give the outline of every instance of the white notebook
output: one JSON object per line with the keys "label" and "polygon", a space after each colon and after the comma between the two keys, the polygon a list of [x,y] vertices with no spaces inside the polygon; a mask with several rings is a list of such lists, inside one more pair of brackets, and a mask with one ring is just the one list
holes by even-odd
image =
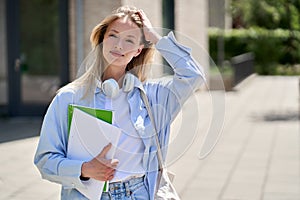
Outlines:
{"label": "white notebook", "polygon": [[[69,159],[78,160],[88,161],[98,155],[107,144],[112,143],[112,147],[105,157],[108,159],[113,159],[117,144],[121,133],[120,129],[108,123],[86,113],[74,107],[74,110],[70,128],[67,156]],[[75,188],[80,192],[88,198],[92,200],[99,200],[101,196],[105,182],[96,180],[91,178],[87,181],[83,181],[83,183],[86,187],[84,189],[80,188]]]}

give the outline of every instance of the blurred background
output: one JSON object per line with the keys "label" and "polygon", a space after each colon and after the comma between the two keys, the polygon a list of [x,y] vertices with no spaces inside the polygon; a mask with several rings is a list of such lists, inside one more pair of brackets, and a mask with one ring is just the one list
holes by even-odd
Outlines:
{"label": "blurred background", "polygon": [[[121,0],[108,1],[102,0],[9,0],[0,0],[0,10],[1,54],[0,75],[0,90],[1,94],[0,103],[0,113],[4,116],[42,116],[45,112],[47,106],[58,88],[67,83],[75,78],[78,68],[91,49],[89,39],[92,29],[106,16],[113,10],[122,5],[134,5],[145,10],[152,22],[154,27],[162,27],[178,31],[190,36],[206,49],[208,49],[207,27],[208,18],[207,1],[190,1],[189,3],[178,1],[176,7],[174,0],[143,1]],[[153,72],[154,76],[159,76],[170,71],[166,68]],[[208,54],[203,56],[203,64],[208,70]],[[192,19],[197,26],[186,22],[191,20]]]}
{"label": "blurred background", "polygon": [[[300,0],[155,0],[149,1],[129,0],[0,0],[0,170],[0,199],[59,199],[59,185],[42,180],[32,161],[38,139],[41,122],[47,108],[58,88],[73,80],[80,65],[91,49],[89,38],[93,27],[112,11],[122,5],[133,5],[143,9],[150,19],[154,27],[174,30],[179,41],[192,47],[192,54],[203,67],[207,77],[207,88],[199,92],[187,102],[178,118],[174,123],[174,131],[189,133],[196,130],[201,133],[191,141],[186,141],[186,146],[175,163],[169,167],[176,172],[175,185],[183,199],[213,199],[236,200],[242,199],[299,200],[300,196],[300,100],[299,96],[300,80]],[[216,132],[215,139],[221,138],[212,154],[204,160],[199,160],[199,154],[205,135],[210,129]],[[168,66],[152,69],[151,75],[154,79],[172,73]],[[218,123],[219,129],[214,129],[214,123]],[[197,104],[198,117],[194,115],[196,107]],[[215,122],[214,116],[218,116],[220,121]],[[177,146],[170,147],[176,152]]]}
{"label": "blurred background", "polygon": [[[143,8],[150,18],[154,27],[161,27],[174,30],[191,38],[208,53],[201,54],[198,60],[203,65],[208,76],[210,89],[221,89],[216,77],[221,73],[226,90],[231,90],[238,83],[246,77],[254,73],[261,75],[300,75],[300,49],[300,0],[219,0],[201,1],[191,0],[182,2],[173,0],[159,0],[151,2],[146,2],[127,0],[106,1],[96,0],[29,0],[0,0],[0,7],[0,57],[0,116],[42,116],[47,106],[58,88],[74,79],[79,66],[90,50],[89,36],[93,27],[115,8],[127,4]],[[167,68],[152,72],[154,77],[171,72]]]}

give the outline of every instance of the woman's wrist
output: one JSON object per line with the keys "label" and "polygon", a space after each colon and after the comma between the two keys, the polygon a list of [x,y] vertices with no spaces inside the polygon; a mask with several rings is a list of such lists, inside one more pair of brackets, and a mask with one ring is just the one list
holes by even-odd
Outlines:
{"label": "woman's wrist", "polygon": [[161,36],[156,32],[151,32],[151,36],[149,36],[150,40],[151,43],[155,44],[163,37]]}
{"label": "woman's wrist", "polygon": [[87,173],[88,165],[87,167],[88,163],[89,162],[85,162],[82,164],[81,171],[80,179],[85,181],[90,179],[90,177],[88,175],[88,171]]}

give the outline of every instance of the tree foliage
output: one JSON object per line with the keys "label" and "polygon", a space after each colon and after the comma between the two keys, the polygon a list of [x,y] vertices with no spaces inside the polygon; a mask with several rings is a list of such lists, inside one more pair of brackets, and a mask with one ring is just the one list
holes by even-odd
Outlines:
{"label": "tree foliage", "polygon": [[[273,48],[285,55],[281,57],[280,62],[285,64],[288,66],[292,65],[299,64],[299,55],[300,38],[298,37],[300,30],[300,0],[231,0],[231,13],[233,21],[233,28],[243,28],[248,30],[254,28],[258,29],[273,30],[284,30],[288,31],[288,36],[285,40],[280,40],[281,44],[280,46],[285,47],[279,50],[275,45]],[[274,45],[261,43],[260,47],[261,46],[260,50],[267,51],[261,47],[267,48],[269,52],[273,50],[269,47]],[[270,37],[265,37],[262,42],[272,41]],[[256,55],[260,55],[258,51]],[[262,59],[261,57],[256,59]]]}
{"label": "tree foliage", "polygon": [[268,29],[275,29],[279,28],[293,30],[300,30],[300,0],[232,0],[231,5],[231,12],[233,19],[233,28],[241,28],[260,27]]}

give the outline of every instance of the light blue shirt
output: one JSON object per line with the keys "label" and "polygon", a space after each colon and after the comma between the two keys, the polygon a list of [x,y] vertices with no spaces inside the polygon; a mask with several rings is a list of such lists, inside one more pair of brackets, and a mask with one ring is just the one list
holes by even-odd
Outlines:
{"label": "light blue shirt", "polygon": [[[140,95],[141,90],[147,94],[154,117],[155,123],[163,153],[165,159],[167,152],[167,145],[169,140],[170,128],[171,123],[179,112],[183,104],[194,91],[198,89],[205,80],[205,78],[202,67],[192,58],[190,49],[178,43],[172,32],[158,41],[156,48],[160,53],[168,62],[175,72],[171,80],[166,81],[141,83],[136,77],[134,89],[128,93],[127,99],[129,104],[131,120],[137,132],[140,136],[145,146],[143,161],[143,166],[147,171],[145,180],[145,184],[149,192],[151,199],[154,199],[154,194],[156,186],[158,163],[156,152],[156,145],[154,137],[155,132],[153,128],[145,106]],[[75,188],[85,187],[80,178],[83,161],[77,160],[71,160],[66,158],[68,141],[67,108],[69,104],[74,104],[102,109],[104,107],[103,103],[104,95],[100,88],[96,88],[94,95],[94,99],[90,101],[81,98],[83,94],[82,88],[77,90],[71,89],[63,90],[56,95],[50,105],[45,116],[41,130],[40,138],[34,161],[43,178],[62,185],[61,199],[87,199],[81,194]]]}

